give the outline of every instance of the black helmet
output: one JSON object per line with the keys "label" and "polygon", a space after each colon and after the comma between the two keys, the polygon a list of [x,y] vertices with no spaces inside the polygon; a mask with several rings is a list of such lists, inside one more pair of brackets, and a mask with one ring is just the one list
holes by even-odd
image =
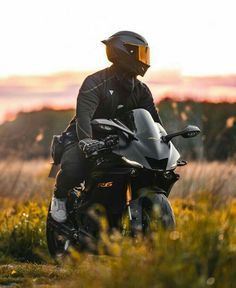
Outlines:
{"label": "black helmet", "polygon": [[106,40],[101,41],[106,45],[106,50],[108,59],[113,63],[118,66],[122,68],[126,71],[134,74],[144,76],[147,70],[150,66],[150,58],[149,47],[147,42],[144,37],[136,33],[129,31],[121,31],[114,34]]}

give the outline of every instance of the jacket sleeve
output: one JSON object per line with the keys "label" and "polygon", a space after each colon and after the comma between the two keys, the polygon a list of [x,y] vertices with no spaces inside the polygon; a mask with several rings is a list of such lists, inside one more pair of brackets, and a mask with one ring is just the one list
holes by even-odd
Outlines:
{"label": "jacket sleeve", "polygon": [[149,88],[148,88],[146,84],[142,83],[144,90],[141,96],[140,102],[139,103],[139,107],[142,108],[143,108],[150,112],[151,115],[154,121],[160,123],[163,127],[163,124],[159,114],[154,103],[153,97],[151,92]]}
{"label": "jacket sleeve", "polygon": [[99,94],[99,86],[91,76],[88,76],[84,81],[79,91],[78,98],[77,96],[76,117],[76,130],[78,139],[81,140],[85,138],[92,138],[92,128],[90,123],[95,112],[98,106],[100,101]]}

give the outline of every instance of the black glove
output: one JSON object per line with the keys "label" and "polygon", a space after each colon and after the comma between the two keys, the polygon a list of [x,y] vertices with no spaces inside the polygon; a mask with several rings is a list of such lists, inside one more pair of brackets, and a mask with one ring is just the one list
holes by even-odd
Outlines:
{"label": "black glove", "polygon": [[109,135],[111,136],[107,136],[104,140],[105,146],[108,148],[112,147],[118,144],[119,142],[119,136],[115,135]]}
{"label": "black glove", "polygon": [[104,148],[105,144],[103,141],[94,140],[90,138],[86,138],[84,139],[79,141],[79,148],[84,152],[87,157],[101,149]]}

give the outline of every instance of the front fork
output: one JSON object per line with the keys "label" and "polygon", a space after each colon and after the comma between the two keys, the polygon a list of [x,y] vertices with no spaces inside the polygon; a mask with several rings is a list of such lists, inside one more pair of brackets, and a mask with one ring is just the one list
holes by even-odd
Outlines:
{"label": "front fork", "polygon": [[132,221],[132,216],[131,212],[130,203],[132,199],[132,189],[130,181],[127,185],[126,194],[126,203],[128,211],[129,220]]}
{"label": "front fork", "polygon": [[137,233],[143,232],[142,231],[142,205],[140,199],[138,198],[134,200],[132,198],[132,189],[131,182],[128,182],[126,190],[126,202],[128,213],[129,218],[131,225],[131,232],[134,237]]}

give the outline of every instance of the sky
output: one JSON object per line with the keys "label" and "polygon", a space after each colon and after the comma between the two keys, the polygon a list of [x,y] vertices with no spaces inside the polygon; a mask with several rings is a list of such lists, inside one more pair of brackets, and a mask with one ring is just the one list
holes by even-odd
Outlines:
{"label": "sky", "polygon": [[66,71],[75,71],[96,70],[106,67],[109,63],[106,58],[104,46],[100,41],[107,38],[116,32],[122,30],[129,30],[134,31],[142,35],[148,40],[151,51],[151,71],[160,70],[174,70],[179,71],[184,75],[209,75],[236,74],[236,39],[235,35],[236,25],[236,0],[230,0],[121,0],[117,1],[105,0],[0,0],[0,77],[2,78],[14,75],[46,75]]}

